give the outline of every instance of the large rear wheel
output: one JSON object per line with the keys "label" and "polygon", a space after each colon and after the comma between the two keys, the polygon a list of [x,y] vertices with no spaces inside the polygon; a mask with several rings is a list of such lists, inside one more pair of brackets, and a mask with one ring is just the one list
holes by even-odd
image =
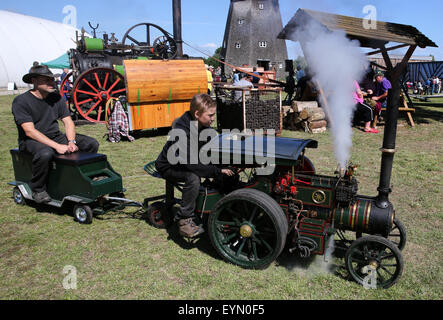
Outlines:
{"label": "large rear wheel", "polygon": [[263,192],[253,189],[241,189],[233,192],[218,201],[208,219],[208,228],[210,240],[216,250],[224,260],[244,268],[263,269],[269,266],[280,254],[284,247],[288,230],[288,224],[285,216],[281,208],[273,198]]}

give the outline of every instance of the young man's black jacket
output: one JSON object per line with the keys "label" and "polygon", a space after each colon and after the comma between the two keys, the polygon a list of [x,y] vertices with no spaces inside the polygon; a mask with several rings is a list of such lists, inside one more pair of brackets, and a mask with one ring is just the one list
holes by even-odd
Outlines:
{"label": "young man's black jacket", "polygon": [[[156,161],[155,165],[159,173],[162,174],[170,169],[177,170],[191,171],[200,177],[206,178],[213,177],[221,173],[221,169],[215,165],[209,164],[205,165],[200,162],[200,158],[194,154],[193,157],[198,159],[198,163],[192,165],[190,159],[191,158],[190,145],[191,121],[196,121],[191,118],[191,113],[187,111],[173,123],[173,129],[179,130],[180,128],[186,135],[187,139],[186,143],[187,151],[187,158],[185,163],[170,164],[167,158],[168,151],[173,145],[177,143],[176,141],[167,141]],[[208,142],[202,141],[198,141],[198,151]],[[203,128],[198,130],[198,133],[205,129],[214,130],[209,128]],[[179,155],[177,151],[175,155]],[[215,129],[214,132],[216,134]]]}

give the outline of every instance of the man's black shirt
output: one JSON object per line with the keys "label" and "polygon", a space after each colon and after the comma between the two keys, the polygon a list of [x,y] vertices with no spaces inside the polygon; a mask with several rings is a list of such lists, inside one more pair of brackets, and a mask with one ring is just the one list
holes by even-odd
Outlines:
{"label": "man's black shirt", "polygon": [[59,124],[58,124],[57,120],[70,116],[70,113],[64,100],[56,93],[51,93],[44,99],[40,99],[36,97],[29,91],[18,96],[13,100],[12,107],[12,111],[18,129],[19,135],[18,137],[19,143],[28,139],[21,125],[27,122],[32,122],[37,130],[51,139],[60,134]]}

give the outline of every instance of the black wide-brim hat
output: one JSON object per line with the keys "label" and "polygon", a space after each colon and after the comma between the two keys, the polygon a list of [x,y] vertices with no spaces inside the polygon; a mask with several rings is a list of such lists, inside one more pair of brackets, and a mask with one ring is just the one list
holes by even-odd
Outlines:
{"label": "black wide-brim hat", "polygon": [[39,65],[31,68],[28,74],[24,75],[22,79],[25,83],[31,84],[32,82],[32,78],[35,77],[42,76],[49,77],[53,79],[55,79],[55,75],[49,70],[48,66],[44,65]]}

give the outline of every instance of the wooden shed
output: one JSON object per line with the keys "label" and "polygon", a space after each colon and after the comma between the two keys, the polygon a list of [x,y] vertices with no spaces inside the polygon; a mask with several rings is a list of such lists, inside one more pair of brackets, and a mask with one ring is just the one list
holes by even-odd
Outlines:
{"label": "wooden shed", "polygon": [[[380,181],[378,189],[377,206],[382,207],[387,205],[389,193],[391,192],[390,184],[394,155],[396,152],[396,139],[401,88],[400,78],[416,48],[437,47],[437,45],[413,26],[387,22],[376,21],[376,29],[365,28],[366,24],[364,19],[309,10],[303,9],[299,9],[294,16],[279,34],[278,38],[287,40],[300,41],[296,37],[296,31],[301,30],[308,21],[312,20],[329,30],[343,30],[348,38],[354,40],[358,40],[361,47],[377,49],[366,54],[369,56],[381,53],[384,59],[386,66],[386,77],[392,82],[392,88],[389,93],[387,104],[386,123],[384,131],[383,147],[381,148],[382,158]],[[409,47],[401,62],[394,66],[387,52],[404,47]],[[395,43],[392,46],[386,47],[389,42]],[[302,49],[306,44],[300,42]]]}
{"label": "wooden shed", "polygon": [[[278,36],[281,39],[299,41],[303,51],[304,51],[305,44],[297,38],[297,31],[303,31],[304,26],[310,22],[314,22],[326,30],[340,30],[344,31],[349,39],[359,41],[361,48],[377,49],[366,53],[368,57],[381,54],[383,58],[384,64],[382,65],[375,62],[370,63],[381,69],[386,70],[385,76],[393,83],[394,87],[391,92],[396,92],[395,102],[396,106],[394,111],[395,115],[395,125],[397,122],[401,85],[399,80],[405,69],[416,48],[437,47],[437,45],[413,26],[388,22],[376,21],[372,21],[374,28],[369,28],[365,19],[310,10],[304,9],[299,9]],[[406,53],[403,57],[398,57],[396,62],[392,60],[388,53],[388,51],[409,47]],[[415,126],[411,114],[414,110],[405,105],[400,108],[400,111],[405,112],[411,125]],[[412,106],[412,103],[406,90],[404,91]],[[385,47],[389,43],[394,43],[389,47]]]}
{"label": "wooden shed", "polygon": [[[409,46],[418,46],[422,48],[429,47],[437,47],[437,45],[413,26],[387,22],[376,21],[376,29],[365,28],[364,19],[360,18],[334,14],[311,10],[303,9],[299,9],[278,36],[278,38],[289,40],[298,41],[294,36],[294,31],[302,26],[307,20],[311,19],[316,21],[329,30],[344,30],[348,38],[358,40],[362,47],[378,49],[376,53],[383,53],[383,48],[387,51]],[[390,42],[398,43],[399,45],[386,49],[385,45]],[[375,54],[374,52],[367,55]]]}

